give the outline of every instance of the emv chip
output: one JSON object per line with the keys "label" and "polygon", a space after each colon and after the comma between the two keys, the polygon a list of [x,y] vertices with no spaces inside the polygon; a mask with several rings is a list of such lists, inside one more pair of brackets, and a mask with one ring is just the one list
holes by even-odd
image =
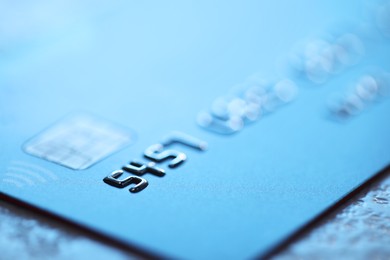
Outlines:
{"label": "emv chip", "polygon": [[67,167],[76,170],[82,170],[87,168],[111,154],[119,150],[133,142],[134,136],[132,132],[107,121],[88,114],[78,114],[67,117],[41,133],[37,136],[25,144],[24,149],[27,153]]}

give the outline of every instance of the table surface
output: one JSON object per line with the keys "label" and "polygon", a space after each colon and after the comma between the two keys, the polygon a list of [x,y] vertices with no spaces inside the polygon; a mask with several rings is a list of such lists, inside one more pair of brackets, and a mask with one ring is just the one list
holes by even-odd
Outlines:
{"label": "table surface", "polygon": [[[288,244],[274,255],[278,259],[333,259],[337,258],[350,259],[388,259],[390,255],[390,248],[386,245],[390,244],[390,171],[386,171],[382,177],[358,193],[352,198],[328,214],[312,228],[301,234],[299,238]],[[110,244],[73,227],[35,213],[4,201],[0,201],[0,251],[3,259],[42,259],[46,258],[55,259],[65,259],[84,258],[90,256],[100,259],[126,259],[134,257],[129,251],[119,248],[114,244]]]}
{"label": "table surface", "polygon": [[[389,208],[390,184],[390,175],[388,171],[383,178],[378,180],[330,213],[320,221],[296,235],[292,243],[286,243],[275,252],[278,258],[325,258],[344,258],[359,259],[374,258],[383,259],[388,258],[390,254],[388,247],[390,235],[390,212]],[[67,259],[92,257],[97,258],[126,259],[132,256],[130,252],[117,243],[91,233],[79,227],[64,223],[49,217],[33,212],[29,209],[1,200],[0,205],[0,258],[10,259],[15,258],[33,258]],[[54,42],[57,36],[55,28],[60,28],[67,33],[67,28],[77,27],[83,32],[83,26],[87,26],[89,21],[99,16],[109,15],[114,5],[106,4],[101,1],[80,1],[58,1],[54,5],[42,0],[30,5],[26,4],[18,4],[6,1],[0,4],[1,13],[0,20],[0,58],[5,61],[0,69],[12,63],[12,60],[32,51],[39,45],[44,49],[48,47],[40,41],[39,35],[49,35]],[[383,35],[390,32],[390,24],[385,15],[377,16],[377,22]],[[378,14],[390,14],[390,2],[378,0],[370,3],[363,1],[369,9],[373,2],[382,4],[384,8],[379,10]],[[20,15],[33,23],[24,23],[17,20]],[[0,110],[5,112],[6,102],[0,102]],[[55,13],[64,15],[54,19]]]}

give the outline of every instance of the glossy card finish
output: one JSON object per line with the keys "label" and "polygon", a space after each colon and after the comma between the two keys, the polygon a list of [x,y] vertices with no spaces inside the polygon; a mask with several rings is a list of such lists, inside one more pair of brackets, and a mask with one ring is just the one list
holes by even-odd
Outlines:
{"label": "glossy card finish", "polygon": [[377,13],[365,11],[365,6],[354,1],[295,1],[195,2],[176,1],[167,3],[114,2],[108,11],[85,17],[66,27],[14,48],[5,49],[0,67],[0,129],[1,137],[0,170],[0,191],[4,193],[145,250],[167,257],[203,259],[249,258],[263,254],[390,163],[390,101],[388,97],[390,61],[389,41],[383,28],[375,21]]}

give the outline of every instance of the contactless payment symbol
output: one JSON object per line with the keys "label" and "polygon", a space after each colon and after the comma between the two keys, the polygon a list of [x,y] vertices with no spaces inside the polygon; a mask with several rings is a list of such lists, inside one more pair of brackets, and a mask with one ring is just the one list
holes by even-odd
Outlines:
{"label": "contactless payment symbol", "polygon": [[22,161],[12,161],[8,167],[1,181],[5,183],[11,184],[19,188],[22,188],[26,186],[32,186],[46,183],[52,181],[59,180],[55,173],[39,165],[29,163]]}

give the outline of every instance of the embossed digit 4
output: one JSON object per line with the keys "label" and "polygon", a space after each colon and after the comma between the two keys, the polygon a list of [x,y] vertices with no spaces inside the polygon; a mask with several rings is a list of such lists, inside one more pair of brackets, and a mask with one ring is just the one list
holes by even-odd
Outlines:
{"label": "embossed digit 4", "polygon": [[[128,165],[123,166],[121,170],[116,170],[102,180],[112,186],[119,188],[124,188],[131,184],[136,184],[128,190],[133,193],[139,192],[148,186],[148,182],[146,179],[139,177],[147,173],[160,177],[164,176],[166,172],[162,169],[157,167],[154,162],[161,162],[170,159],[169,167],[174,168],[184,162],[187,158],[185,153],[173,149],[163,150],[168,146],[175,144],[179,144],[198,150],[203,151],[207,149],[207,143],[191,136],[179,132],[175,132],[167,138],[165,138],[163,142],[149,146],[144,152],[144,157],[145,157],[153,161],[145,164],[137,161],[131,161]],[[129,176],[120,180],[120,178],[125,172],[134,174],[138,176]]]}
{"label": "embossed digit 4", "polygon": [[161,177],[165,175],[165,171],[163,169],[155,167],[155,163],[151,162],[147,164],[143,164],[139,162],[133,161],[121,168],[126,171],[134,174],[139,176],[143,175],[147,173],[150,173],[156,176]]}

